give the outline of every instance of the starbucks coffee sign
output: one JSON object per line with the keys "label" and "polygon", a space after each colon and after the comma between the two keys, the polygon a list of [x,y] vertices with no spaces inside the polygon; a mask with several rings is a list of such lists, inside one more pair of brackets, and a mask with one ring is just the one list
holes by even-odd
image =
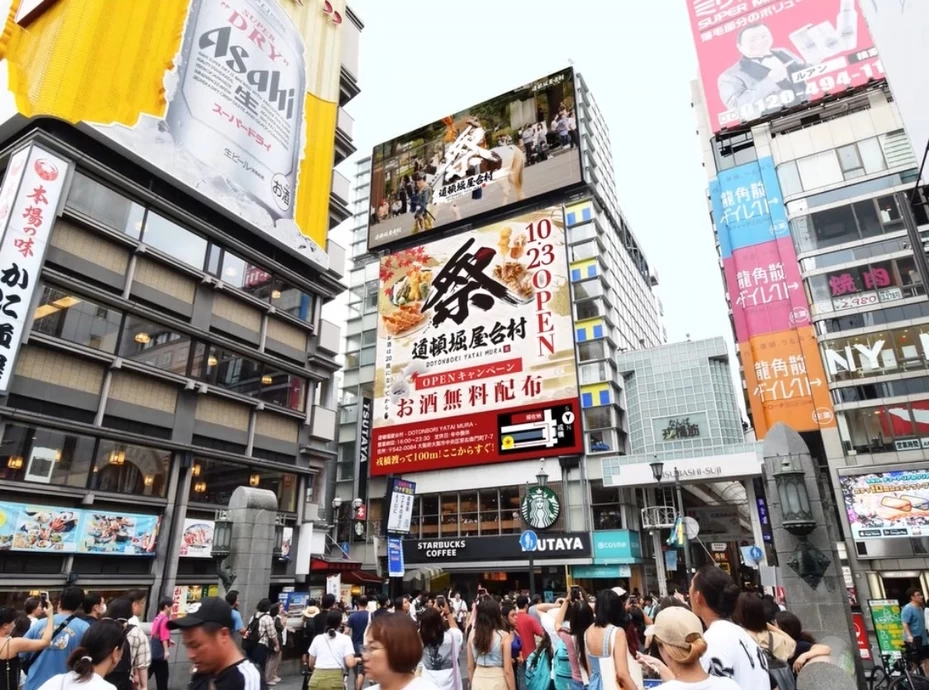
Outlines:
{"label": "starbucks coffee sign", "polygon": [[560,503],[553,490],[545,486],[537,486],[528,488],[521,502],[521,513],[523,518],[530,527],[541,530],[549,528],[556,522],[560,513]]}

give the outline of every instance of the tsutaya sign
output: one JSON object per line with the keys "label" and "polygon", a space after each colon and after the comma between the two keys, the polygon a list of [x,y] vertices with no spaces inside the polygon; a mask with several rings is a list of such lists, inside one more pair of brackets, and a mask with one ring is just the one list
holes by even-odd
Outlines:
{"label": "tsutaya sign", "polygon": [[[882,339],[869,344],[856,343],[852,345],[846,345],[841,352],[831,349],[827,343],[824,349],[826,363],[828,372],[832,375],[836,375],[841,371],[853,372],[860,369],[864,372],[897,368],[898,362],[896,353],[892,349],[885,350],[886,341]],[[923,358],[929,358],[929,333],[919,333],[919,340],[922,351]]]}
{"label": "tsutaya sign", "polygon": [[[682,482],[710,482],[722,479],[756,476],[761,474],[761,460],[757,452],[743,452],[730,454],[681,460],[669,460],[664,462],[662,483],[672,483],[675,479],[675,467]],[[623,465],[614,465],[604,462],[603,473],[603,482],[605,486],[637,486],[657,484],[648,461]]]}
{"label": "tsutaya sign", "polygon": [[[466,537],[447,539],[403,540],[404,560],[405,564],[424,564],[452,562],[458,563],[473,562],[525,560],[528,556],[521,548],[518,534],[490,537]],[[552,559],[563,561],[567,559],[587,558],[591,557],[591,544],[590,533],[573,532],[571,533],[549,533],[539,536],[534,553],[537,563],[541,560]]]}

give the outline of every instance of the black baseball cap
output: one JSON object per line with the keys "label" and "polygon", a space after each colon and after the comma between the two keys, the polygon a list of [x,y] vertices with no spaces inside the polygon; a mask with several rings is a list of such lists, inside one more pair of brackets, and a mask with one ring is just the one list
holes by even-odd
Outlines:
{"label": "black baseball cap", "polygon": [[193,602],[187,606],[186,615],[169,621],[167,625],[169,629],[184,629],[196,627],[208,623],[216,623],[230,629],[234,628],[232,609],[223,598],[215,597],[206,597],[197,602]]}

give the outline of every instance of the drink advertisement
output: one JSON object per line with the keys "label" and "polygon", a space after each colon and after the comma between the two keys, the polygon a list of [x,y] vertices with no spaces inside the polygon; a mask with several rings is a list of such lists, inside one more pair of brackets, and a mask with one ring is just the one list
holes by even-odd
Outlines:
{"label": "drink advertisement", "polygon": [[10,36],[0,69],[12,97],[8,119],[19,113],[19,125],[34,117],[54,116],[76,125],[208,204],[325,270],[327,263],[326,243],[335,130],[339,98],[339,68],[343,30],[344,0],[319,5],[273,0],[134,0],[128,3],[94,0],[50,3],[23,28],[10,17],[11,0],[0,0],[0,13],[7,18],[3,34]]}
{"label": "drink advertisement", "polygon": [[154,556],[161,516],[85,509],[69,508],[2,502],[0,506],[0,551],[68,553],[84,553],[121,555]]}
{"label": "drink advertisement", "polygon": [[582,453],[572,320],[562,208],[550,207],[387,256],[381,260],[374,415],[372,476]]}
{"label": "drink advertisement", "polygon": [[375,147],[373,154],[368,249],[385,246],[416,234],[430,231],[583,182],[575,104],[576,99],[573,68],[567,68],[445,117]]}
{"label": "drink advertisement", "polygon": [[714,133],[727,128],[732,129],[797,106],[810,103],[884,77],[884,71],[857,0],[687,0],[707,106]]}
{"label": "drink advertisement", "polygon": [[929,536],[929,470],[902,470],[870,474],[840,476],[840,485],[853,539],[920,537]]}

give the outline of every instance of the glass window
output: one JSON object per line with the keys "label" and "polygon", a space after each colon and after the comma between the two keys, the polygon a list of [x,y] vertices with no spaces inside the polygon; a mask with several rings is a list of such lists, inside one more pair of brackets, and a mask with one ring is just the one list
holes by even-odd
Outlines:
{"label": "glass window", "polygon": [[873,198],[851,204],[863,238],[872,237],[882,234],[884,231],[876,209]]}
{"label": "glass window", "polygon": [[279,510],[286,512],[294,512],[296,505],[296,493],[297,479],[296,475],[258,466],[242,466],[211,459],[195,458],[193,463],[189,500],[198,503],[227,506],[234,490],[240,486],[251,486],[272,491],[277,497]]}
{"label": "glass window", "polygon": [[232,391],[248,396],[261,397],[261,364],[255,361],[232,352],[221,349],[213,345],[206,345],[207,356],[203,358],[204,345],[198,342],[191,376]]}
{"label": "glass window", "polygon": [[830,150],[802,158],[797,161],[799,174],[805,191],[815,189],[844,181],[844,177],[835,150]]}
{"label": "glass window", "polygon": [[611,407],[607,406],[602,407],[588,408],[583,411],[584,417],[584,427],[587,429],[600,429],[609,428],[615,426],[613,418],[613,412]]}
{"label": "glass window", "polygon": [[245,260],[240,258],[226,249],[223,254],[221,280],[226,283],[234,287],[241,288],[245,285],[246,279],[250,266]]}
{"label": "glass window", "polygon": [[86,486],[94,454],[95,438],[66,433],[48,429],[23,426],[13,424],[6,427],[0,457],[0,479],[77,487],[82,489]]}
{"label": "glass window", "polygon": [[273,282],[273,287],[271,293],[271,304],[281,311],[307,322],[312,322],[314,315],[314,309],[313,296],[279,279],[275,278]]}
{"label": "glass window", "polygon": [[457,536],[459,527],[458,493],[441,495],[441,536]]}
{"label": "glass window", "polygon": [[596,530],[613,529],[623,529],[622,517],[619,506],[619,496],[618,489],[614,487],[604,487],[601,480],[594,480],[590,482],[592,513]]}
{"label": "glass window", "polygon": [[577,321],[588,319],[595,318],[601,315],[602,305],[600,300],[589,300],[575,304],[576,318]]}
{"label": "glass window", "polygon": [[[893,195],[887,195],[876,199],[880,219],[885,226],[891,226],[895,229],[903,229],[904,227],[896,199]],[[887,232],[893,231],[888,227],[884,230]]]}
{"label": "glass window", "polygon": [[133,495],[164,497],[167,490],[171,453],[167,451],[140,446],[118,443],[105,439],[100,441],[97,451],[92,475],[90,488],[95,490]]}
{"label": "glass window", "polygon": [[598,453],[617,452],[615,435],[612,429],[603,429],[596,431],[591,431],[586,433],[588,450],[590,454]]}
{"label": "glass window", "polygon": [[864,409],[849,410],[839,413],[839,425],[840,433],[847,452],[853,450],[859,453],[865,453],[880,452],[893,449],[892,440],[885,433],[881,421],[881,409],[864,408]]}
{"label": "glass window", "polygon": [[146,218],[143,242],[199,270],[203,269],[206,254],[207,240],[191,232],[171,221],[150,211]]}
{"label": "glass window", "polygon": [[857,148],[855,144],[851,144],[837,149],[840,166],[845,176],[845,179],[851,179],[857,177],[864,176],[865,172],[863,164],[859,156]]}
{"label": "glass window", "polygon": [[508,534],[520,533],[522,530],[522,524],[520,512],[520,496],[518,487],[505,487],[500,489],[501,523],[501,533]]}
{"label": "glass window", "polygon": [[777,173],[781,189],[782,196],[786,197],[801,193],[804,190],[800,179],[796,161],[792,161],[780,165],[777,169]]}
{"label": "glass window", "polygon": [[275,371],[269,367],[265,366],[261,378],[261,389],[258,397],[263,401],[300,412],[305,411],[306,390],[307,384],[305,379],[285,372]]}
{"label": "glass window", "polygon": [[51,286],[45,286],[38,306],[34,315],[33,330],[37,332],[111,353],[115,351],[117,338],[122,314]]}
{"label": "glass window", "polygon": [[574,245],[569,248],[570,262],[574,262],[594,258],[599,252],[598,246],[597,242],[592,240],[581,244]]}
{"label": "glass window", "polygon": [[492,535],[499,534],[500,528],[499,498],[497,489],[481,489],[479,499],[479,509],[480,533],[483,535]]}
{"label": "glass window", "polygon": [[855,217],[850,206],[844,206],[815,213],[811,216],[815,238],[815,248],[823,248],[859,239],[859,235]]}
{"label": "glass window", "polygon": [[191,343],[189,336],[175,332],[164,326],[127,313],[119,346],[119,356],[181,375],[186,375]]}
{"label": "glass window", "polygon": [[477,492],[465,492],[460,494],[460,526],[461,536],[474,535],[478,535],[478,497]]}
{"label": "glass window", "polygon": [[595,341],[579,343],[577,346],[579,359],[582,362],[601,359],[605,358],[605,343],[601,338]]}
{"label": "glass window", "polygon": [[602,296],[604,291],[601,279],[599,277],[580,282],[573,283],[574,295],[575,299],[582,299]]}
{"label": "glass window", "polygon": [[436,495],[422,497],[422,538],[437,537],[439,533],[439,497]]}
{"label": "glass window", "polygon": [[214,243],[209,243],[206,272],[219,278],[222,255],[222,247]]}
{"label": "glass window", "polygon": [[874,137],[858,142],[858,150],[862,160],[866,174],[872,174],[886,169],[886,164],[878,138]]}
{"label": "glass window", "polygon": [[123,232],[136,239],[140,238],[145,210],[142,206],[84,175],[77,172],[74,177],[66,204],[68,208],[80,212],[110,228]]}

